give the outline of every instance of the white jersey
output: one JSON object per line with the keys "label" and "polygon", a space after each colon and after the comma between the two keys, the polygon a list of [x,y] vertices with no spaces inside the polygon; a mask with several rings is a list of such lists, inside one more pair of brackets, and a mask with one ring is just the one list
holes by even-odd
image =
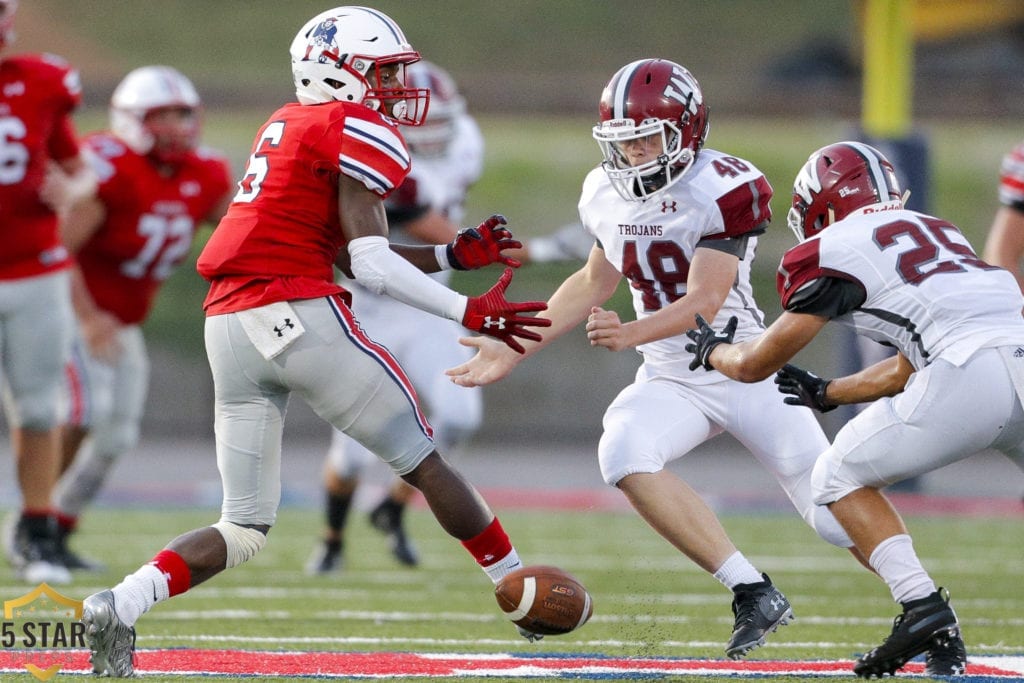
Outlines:
{"label": "white jersey", "polygon": [[978,349],[1024,342],[1024,298],[1012,274],[981,261],[958,229],[947,221],[908,210],[873,212],[866,206],[785,253],[779,273],[778,286],[783,305],[788,310],[828,315],[862,335],[900,349],[918,371],[940,358],[961,367]]}
{"label": "white jersey", "polygon": [[[630,283],[634,309],[638,320],[648,316],[684,296],[689,269],[696,247],[713,245],[714,240],[747,238],[736,279],[712,326],[722,328],[733,315],[739,322],[735,338],[741,340],[758,335],[764,330],[764,315],[753,298],[750,274],[758,237],[771,218],[769,203],[773,192],[764,175],[750,162],[710,149],[702,150],[691,168],[678,183],[640,203],[623,200],[615,190],[601,167],[592,170],[585,180],[578,208],[583,225],[599,241],[606,257]],[[683,334],[637,346],[646,363],[655,363],[673,376],[702,384],[723,380],[721,373],[687,368],[692,356],[683,348],[691,341]]]}
{"label": "white jersey", "polygon": [[[435,156],[417,155],[413,150],[413,164],[404,184],[386,203],[387,208],[397,209],[427,206],[446,216],[452,222],[459,225],[464,218],[464,204],[469,188],[477,182],[482,175],[484,164],[484,142],[482,134],[475,120],[467,114],[456,116],[454,137],[443,153]],[[401,231],[401,224],[394,225],[395,241],[402,243],[416,243]]]}

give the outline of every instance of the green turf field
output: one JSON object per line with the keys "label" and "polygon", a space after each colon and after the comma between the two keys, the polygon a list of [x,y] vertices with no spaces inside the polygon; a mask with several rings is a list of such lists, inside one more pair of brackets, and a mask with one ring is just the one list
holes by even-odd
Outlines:
{"label": "green turf field", "polygon": [[[424,653],[571,653],[623,657],[682,657],[721,660],[732,622],[729,592],[670,548],[631,512],[498,510],[505,525],[528,564],[557,564],[576,574],[592,592],[595,608],[593,619],[577,632],[531,645],[518,637],[496,608],[489,582],[459,545],[444,535],[424,509],[412,509],[409,523],[422,554],[422,568],[402,569],[389,555],[385,541],[370,528],[361,514],[352,520],[346,568],[337,576],[309,578],[301,571],[320,521],[311,510],[285,507],[266,547],[254,560],[156,608],[138,623],[138,647],[142,650],[166,647],[360,652],[382,650]],[[826,545],[792,515],[723,518],[738,546],[788,594],[798,619],[749,656],[750,660],[848,660],[879,642],[889,631],[895,610],[885,586],[858,566],[846,552]],[[922,559],[937,581],[951,590],[970,655],[1024,655],[1024,593],[1019,588],[1024,569],[1024,528],[1019,519],[913,518],[907,519]],[[157,511],[101,509],[89,514],[77,547],[111,563],[105,575],[82,575],[62,593],[79,599],[122,578],[177,533],[211,521],[215,511]],[[23,591],[5,567],[0,574],[5,598]],[[139,670],[159,667],[143,653]],[[154,681],[188,681],[187,676],[145,678]],[[700,676],[703,682],[736,678]],[[804,680],[779,674],[773,680]],[[463,681],[502,679],[467,677]]]}

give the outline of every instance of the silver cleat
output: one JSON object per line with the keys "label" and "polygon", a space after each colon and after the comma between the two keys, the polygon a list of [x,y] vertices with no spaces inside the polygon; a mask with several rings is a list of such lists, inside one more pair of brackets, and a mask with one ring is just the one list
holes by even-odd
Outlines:
{"label": "silver cleat", "polygon": [[109,589],[85,598],[83,602],[82,622],[85,626],[85,637],[91,651],[90,660],[94,673],[101,676],[125,678],[134,676],[135,639],[136,635],[134,627],[124,625],[116,614],[113,593]]}

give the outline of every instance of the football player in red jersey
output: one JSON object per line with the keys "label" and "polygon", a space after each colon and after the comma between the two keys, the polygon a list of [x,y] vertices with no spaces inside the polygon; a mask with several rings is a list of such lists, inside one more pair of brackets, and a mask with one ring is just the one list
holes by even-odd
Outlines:
{"label": "football player in red jersey", "polygon": [[515,348],[541,337],[533,328],[548,325],[548,320],[521,314],[545,309],[542,302],[509,303],[504,296],[513,272],[509,268],[485,295],[466,298],[423,274],[452,266],[479,266],[502,259],[501,249],[517,243],[500,223],[484,222],[475,237],[459,236],[450,245],[389,247],[383,201],[408,174],[410,158],[398,126],[422,123],[430,93],[404,85],[404,67],[420,59],[397,24],[383,13],[366,7],[338,7],[316,16],[300,29],[289,50],[298,101],[275,111],[257,134],[249,161],[230,207],[199,257],[198,270],[211,283],[206,302],[205,342],[214,381],[216,452],[224,490],[220,522],[179,535],[151,560],[112,589],[89,596],[83,601],[83,620],[94,672],[118,677],[132,675],[136,620],[153,606],[251,558],[264,546],[280,502],[282,429],[287,402],[294,391],[321,417],[360,441],[423,494],[443,530],[460,541],[494,582],[522,564],[501,524],[471,484],[438,454],[416,395],[399,362],[364,332],[350,310],[348,293],[333,281],[335,263],[369,288],[451,319]]}
{"label": "football player in red jersey", "polygon": [[[748,160],[703,147],[709,124],[708,109],[698,82],[687,69],[669,60],[643,59],[624,66],[610,80],[599,101],[600,123],[592,129],[605,161],[586,176],[579,205],[582,225],[597,239],[586,264],[563,282],[547,303],[552,326],[542,342],[528,344],[525,355],[509,353],[484,339],[464,339],[479,352],[470,362],[447,371],[454,382],[467,387],[501,380],[524,358],[585,321],[590,344],[613,351],[636,349],[644,359],[634,382],[618,395],[606,411],[597,455],[604,481],[620,489],[649,525],[733,593],[734,628],[725,649],[728,656],[739,659],[794,615],[787,599],[732,543],[713,511],[691,487],[666,467],[705,441],[728,430],[773,474],[804,520],[829,542],[845,548],[853,545],[831,514],[812,503],[809,478],[815,459],[828,442],[811,410],[789,411],[769,381],[752,386],[688,368],[685,333],[698,312],[711,319],[739,318],[738,335],[752,337],[764,329],[764,316],[755,303],[749,275],[758,237],[769,226],[772,189],[764,175]],[[616,312],[602,308],[624,277],[630,282],[636,321],[622,322]]]}
{"label": "football player in red jersey", "polygon": [[[484,138],[477,122],[469,112],[452,76],[442,68],[423,59],[407,68],[408,85],[430,89],[430,105],[424,124],[403,132],[413,163],[411,172],[385,202],[391,241],[408,244],[446,244],[455,238],[462,220],[468,191],[482,176],[484,165]],[[483,419],[483,397],[481,388],[458,387],[444,380],[443,370],[468,359],[472,352],[455,342],[463,333],[462,326],[371,291],[348,279],[341,284],[354,292],[353,309],[362,326],[400,359],[426,405],[438,449],[450,457],[475,433]],[[354,495],[365,470],[380,463],[374,454],[336,428],[332,433],[324,470],[326,495],[325,530],[305,567],[308,574],[325,574],[339,569],[343,564],[344,533]],[[392,476],[385,495],[369,512],[370,525],[387,536],[393,556],[405,566],[417,566],[419,557],[404,525],[404,509],[416,490],[397,477]],[[569,224],[552,233],[527,240],[521,248],[502,251],[507,256],[526,263],[585,260],[594,239],[577,224]],[[447,285],[450,270],[431,276]],[[421,343],[425,336],[438,342],[427,345]]]}
{"label": "football player in red jersey", "polygon": [[[22,502],[21,514],[5,530],[5,548],[20,577],[29,582],[58,584],[70,582],[68,570],[61,564],[56,542],[56,522],[52,507],[52,492],[58,476],[61,385],[74,327],[69,288],[70,257],[60,239],[58,220],[74,201],[92,191],[96,181],[82,157],[71,116],[82,98],[78,72],[57,56],[46,54],[9,56],[0,60],[0,209],[3,215],[3,247],[0,251],[0,335],[5,340],[0,351],[8,421]],[[0,48],[6,48],[12,39],[17,0],[0,0]]]}
{"label": "football player in red jersey", "polygon": [[96,496],[116,458],[136,446],[148,387],[148,356],[141,328],[163,283],[188,255],[197,227],[205,221],[217,222],[226,211],[232,185],[230,165],[224,156],[200,145],[201,101],[190,79],[168,66],[143,66],[128,73],[114,91],[110,105],[110,130],[85,136],[84,147],[100,182],[96,193],[76,205],[63,224],[64,242],[78,260],[72,279],[73,303],[80,331],[68,369],[69,414],[64,428],[63,461],[64,474],[56,491],[60,549],[69,569],[98,568],[69,549],[66,542],[84,508]]}
{"label": "football player in red jersey", "polygon": [[[762,335],[737,343],[698,318],[699,329],[690,330],[695,363],[743,381],[760,381],[774,373],[787,403],[824,411],[843,404],[872,402],[845,425],[818,458],[812,473],[813,500],[833,512],[903,609],[886,641],[857,660],[853,672],[865,678],[892,674],[914,656],[925,652],[927,676],[963,675],[967,658],[957,619],[945,590],[937,587],[916,554],[904,523],[882,492],[883,487],[954,463],[987,448],[999,450],[1024,469],[1024,297],[1011,274],[978,258],[962,233],[948,221],[905,209],[893,166],[878,150],[858,141],[831,144],[813,153],[795,180],[789,222],[800,242],[784,254],[777,280],[784,312]],[[859,334],[895,347],[899,353],[849,376],[826,380],[786,363],[832,320],[851,327]]]}

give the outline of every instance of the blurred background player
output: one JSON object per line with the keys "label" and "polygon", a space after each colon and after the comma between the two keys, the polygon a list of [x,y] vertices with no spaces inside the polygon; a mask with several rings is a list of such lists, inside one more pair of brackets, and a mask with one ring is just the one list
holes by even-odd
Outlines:
{"label": "blurred background player", "polygon": [[[467,112],[465,102],[449,72],[425,59],[407,67],[409,87],[430,89],[432,100],[423,126],[402,128],[413,162],[412,169],[400,187],[385,202],[392,243],[448,245],[456,236],[463,217],[467,191],[479,180],[484,168],[484,140],[476,120]],[[460,325],[406,305],[387,296],[378,295],[348,278],[340,282],[353,293],[353,309],[365,330],[384,345],[399,359],[427,407],[439,451],[454,454],[480,426],[483,410],[481,388],[461,388],[448,381],[443,370],[468,360],[471,353],[456,340],[465,333]],[[333,430],[324,470],[326,497],[326,527],[305,568],[308,574],[328,573],[341,567],[344,544],[344,530],[357,488],[368,469],[381,463],[376,456],[338,430]],[[418,554],[405,529],[403,512],[416,490],[397,477],[390,477],[386,495],[369,513],[370,525],[387,536],[394,556],[404,566],[418,565]],[[502,252],[522,262],[585,260],[594,240],[579,224],[570,224],[551,234],[531,239],[521,247]],[[450,270],[431,276],[442,283],[449,283]],[[434,340],[429,345],[422,342],[425,337]]]}
{"label": "blurred background player", "polygon": [[272,113],[255,136],[250,157],[231,204],[199,256],[196,269],[211,283],[205,302],[205,343],[214,385],[216,455],[223,491],[220,521],[183,533],[114,587],[85,598],[81,611],[94,674],[122,677],[134,674],[135,624],[151,608],[251,559],[265,546],[281,500],[282,437],[287,406],[293,393],[302,398],[321,419],[355,437],[422,493],[441,528],[461,544],[493,582],[523,565],[505,530],[477,490],[437,452],[416,393],[397,359],[365,333],[349,306],[351,295],[334,281],[334,265],[371,287],[520,349],[522,340],[538,340],[548,320],[520,314],[544,310],[543,302],[508,302],[504,295],[514,272],[509,268],[486,294],[467,298],[423,274],[457,266],[481,266],[501,260],[500,250],[514,240],[496,220],[479,225],[476,238],[459,237],[451,246],[390,246],[383,200],[403,182],[411,163],[399,126],[423,123],[430,92],[405,85],[405,67],[420,58],[391,17],[367,7],[338,7],[315,16],[300,28],[289,49],[297,103],[287,103]]}
{"label": "blurred background player", "polygon": [[[80,102],[81,90],[78,72],[60,58],[48,54],[10,56],[0,60],[0,123],[3,161],[0,165],[0,205],[3,214],[0,259],[0,348],[5,410],[22,502],[20,515],[11,515],[4,529],[4,549],[21,578],[31,583],[65,584],[71,579],[59,556],[52,499],[59,468],[61,386],[74,328],[69,288],[70,256],[60,240],[58,220],[78,198],[91,192],[96,180],[82,157],[71,115]],[[13,24],[17,6],[16,0],[0,0],[0,49],[6,49],[13,40]]]}
{"label": "blurred background player", "polygon": [[[829,444],[811,410],[790,413],[770,381],[749,385],[688,368],[685,334],[696,314],[722,321],[735,314],[740,320],[739,334],[747,338],[764,330],[764,315],[755,305],[750,276],[758,236],[769,227],[772,189],[763,174],[749,161],[703,147],[709,126],[708,109],[698,82],[687,69],[669,60],[649,59],[629,63],[612,76],[599,99],[599,124],[592,129],[605,160],[585,178],[579,205],[581,222],[596,241],[585,266],[567,278],[549,299],[547,314],[553,323],[541,342],[526,344],[526,355],[512,354],[480,337],[463,341],[479,351],[470,362],[448,371],[456,383],[469,387],[503,379],[522,360],[585,321],[590,344],[613,351],[636,349],[644,358],[633,383],[622,390],[605,412],[597,456],[604,481],[620,490],[642,518],[664,538],[733,593],[734,627],[725,649],[728,657],[739,659],[792,618],[793,611],[785,595],[736,548],[710,506],[667,466],[717,434],[728,431],[773,475],[803,519],[827,541],[842,548],[853,545],[835,520],[811,500],[810,474],[816,458]],[[617,313],[601,308],[625,278],[630,282],[636,320],[622,323]]]}
{"label": "blurred background player", "polygon": [[128,73],[114,90],[110,105],[110,129],[84,137],[85,152],[99,179],[97,193],[74,206],[63,225],[64,241],[78,261],[72,272],[72,296],[79,332],[68,368],[68,413],[63,436],[62,476],[55,495],[58,517],[60,550],[69,569],[99,568],[67,548],[67,538],[74,530],[83,509],[96,497],[117,458],[136,447],[148,389],[149,361],[141,326],[150,311],[162,284],[189,255],[194,235],[202,222],[219,220],[229,204],[232,173],[225,157],[199,145],[201,126],[201,101],[191,81],[169,66],[143,66]]}
{"label": "blurred background player", "polygon": [[1024,256],[1024,141],[1007,154],[1002,161],[998,193],[1000,204],[989,231],[983,250],[983,261],[1005,268],[1015,275],[1020,286],[1024,289],[1024,272],[1021,261]]}

